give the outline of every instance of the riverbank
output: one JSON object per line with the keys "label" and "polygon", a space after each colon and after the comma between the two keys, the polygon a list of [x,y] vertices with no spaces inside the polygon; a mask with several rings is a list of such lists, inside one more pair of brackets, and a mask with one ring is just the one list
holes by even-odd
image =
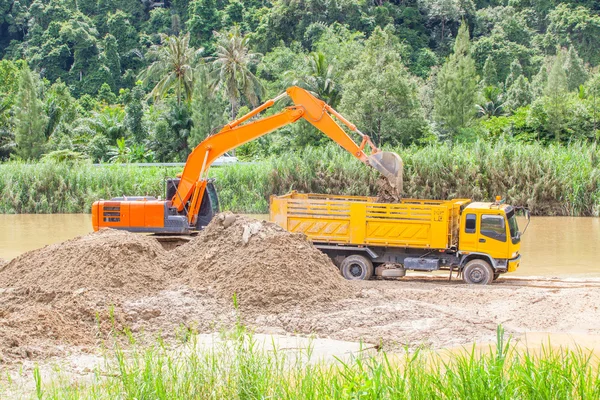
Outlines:
{"label": "riverbank", "polygon": [[[600,216],[600,150],[595,145],[575,144],[564,146],[499,142],[495,144],[481,143],[451,146],[439,144],[418,148],[392,149],[402,156],[405,165],[404,178],[405,197],[438,199],[455,198],[472,198],[476,200],[489,200],[500,194],[512,205],[528,207],[533,215],[566,216]],[[177,175],[180,169],[159,167],[149,168],[115,165],[96,167],[86,163],[72,164],[46,163],[25,164],[21,163],[0,164],[0,213],[88,213],[93,202],[97,199],[125,195],[143,195],[164,196],[164,178]],[[354,195],[376,194],[376,173],[336,146],[332,145],[314,149],[309,148],[298,154],[284,154],[260,161],[210,169],[210,176],[215,178],[222,209],[243,213],[263,214],[268,212],[268,199],[271,194],[283,194],[291,190],[309,192]]]}

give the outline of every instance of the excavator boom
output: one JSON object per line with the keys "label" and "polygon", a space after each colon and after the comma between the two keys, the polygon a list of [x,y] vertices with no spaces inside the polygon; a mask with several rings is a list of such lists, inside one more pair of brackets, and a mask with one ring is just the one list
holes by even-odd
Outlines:
{"label": "excavator boom", "polygon": [[[197,227],[198,213],[211,201],[205,194],[208,183],[205,175],[214,161],[226,152],[286,125],[298,121],[302,117],[362,162],[377,169],[400,194],[402,189],[402,161],[396,153],[382,152],[372,143],[369,137],[361,132],[334,109],[304,89],[293,86],[275,98],[270,100],[238,119],[226,125],[217,133],[205,139],[190,154],[173,195],[164,201],[152,198],[136,198],[132,199],[120,198],[104,201],[95,202],[92,208],[94,230],[109,227],[134,231],[184,233]],[[286,96],[290,97],[294,105],[283,110],[276,114],[248,122],[252,118]],[[362,138],[360,146],[338,125],[333,116]],[[370,156],[363,151],[366,145],[370,146]]]}

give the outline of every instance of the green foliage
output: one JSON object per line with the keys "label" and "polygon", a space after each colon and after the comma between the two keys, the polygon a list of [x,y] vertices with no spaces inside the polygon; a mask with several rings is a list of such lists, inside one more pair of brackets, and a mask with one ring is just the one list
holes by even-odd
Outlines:
{"label": "green foliage", "polygon": [[317,96],[331,106],[336,108],[341,98],[340,82],[341,78],[336,66],[328,61],[325,55],[321,52],[313,52],[308,55],[306,63],[307,67],[305,71],[301,71],[298,75],[296,71],[288,71],[288,73],[295,73],[299,76],[292,80],[291,84],[305,88]]}
{"label": "green foliage", "polygon": [[154,127],[154,131],[151,140],[150,148],[154,151],[157,161],[162,162],[182,162],[186,161],[189,151],[188,142],[193,123],[189,106],[184,103],[180,105],[175,103],[171,104],[167,113],[162,115]]}
{"label": "green foliage", "polygon": [[567,117],[566,101],[568,89],[568,83],[566,73],[564,67],[564,56],[562,52],[559,52],[555,59],[549,74],[545,94],[544,107],[546,111],[548,119],[548,128],[556,140],[560,141],[560,135],[564,127],[564,124]]}
{"label": "green foliage", "polygon": [[113,93],[111,88],[109,84],[105,82],[106,83],[103,83],[98,92],[97,97],[98,100],[106,105],[110,105],[115,104],[117,100],[117,96]]}
{"label": "green foliage", "polygon": [[578,90],[580,86],[586,82],[588,78],[588,74],[586,70],[582,60],[577,53],[574,47],[570,47],[566,57],[564,68],[567,76],[567,86],[569,91],[573,91]]}
{"label": "green foliage", "polygon": [[110,72],[110,77],[112,78],[110,84],[111,90],[114,92],[118,90],[121,79],[121,59],[120,55],[118,51],[118,46],[116,38],[110,33],[105,36],[104,41],[104,46],[102,54],[106,66]]}
{"label": "green foliage", "polygon": [[504,87],[507,90],[513,85],[520,75],[521,77],[523,72],[523,71],[520,63],[518,59],[516,59],[511,63],[510,68],[510,72],[505,81]]}
{"label": "green foliage", "polygon": [[161,35],[161,44],[153,46],[149,55],[155,60],[140,76],[146,83],[152,81],[157,81],[150,94],[155,100],[165,97],[170,90],[174,89],[178,105],[182,105],[182,101],[190,103],[193,91],[194,75],[193,67],[197,60],[198,51],[189,46],[190,34],[188,33],[180,36],[173,36]]}
{"label": "green foliage", "polygon": [[143,105],[143,101],[145,94],[141,86],[138,85],[132,90],[130,99],[125,108],[125,118],[124,122],[127,129],[132,136],[135,143],[143,144],[147,138],[147,133],[143,124],[143,118],[144,112]]}
{"label": "green foliage", "polygon": [[470,48],[469,33],[467,23],[462,23],[454,48],[454,52],[443,65],[437,77],[437,89],[435,95],[435,104],[434,109],[436,119],[440,125],[442,132],[446,132],[451,135],[456,135],[461,128],[465,128],[469,126],[475,114],[476,86],[477,84],[474,60],[470,57]]}
{"label": "green foliage", "polygon": [[189,18],[186,24],[187,28],[191,35],[191,44],[205,48],[205,53],[210,54],[214,51],[214,41],[213,32],[221,29],[221,12],[217,7],[217,0],[191,0],[189,7]]}
{"label": "green foliage", "polygon": [[213,134],[227,122],[225,115],[226,103],[221,93],[213,91],[211,84],[208,67],[204,65],[197,69],[196,76],[196,80],[191,108],[193,124],[188,141],[189,147],[193,148],[211,134]]}
{"label": "green foliage", "polygon": [[495,60],[494,61],[493,55],[489,55],[487,58],[483,67],[482,75],[482,84],[485,86],[496,86],[498,83],[498,77]]}
{"label": "green foliage", "polygon": [[[238,316],[236,323],[208,346],[185,325],[175,336],[181,340],[175,351],[160,338],[151,346],[142,346],[132,338],[129,346],[116,345],[107,351],[102,364],[107,371],[90,380],[74,383],[63,375],[58,367],[53,371],[59,378],[44,377],[38,368],[34,368],[32,389],[38,396],[52,400],[69,398],[100,399],[130,398],[137,399],[252,399],[263,398],[293,400],[298,399],[470,399],[474,400],[540,398],[550,399],[597,398],[600,392],[600,381],[597,362],[593,350],[578,348],[574,350],[554,347],[548,342],[539,350],[517,347],[498,325],[496,332],[496,342],[481,350],[474,344],[457,351],[438,352],[421,347],[392,354],[382,352],[362,352],[358,355],[325,361],[314,356],[311,346],[295,348],[293,352],[255,337]],[[237,295],[232,301],[237,310]]]}
{"label": "green foliage", "polygon": [[[32,147],[36,158],[44,151],[60,158],[60,154],[80,153],[95,161],[109,161],[109,149],[124,137],[130,160],[184,160],[191,148],[236,115],[280,93],[296,82],[343,112],[359,129],[386,145],[423,145],[444,137],[460,142],[507,137],[526,142],[599,141],[596,75],[600,59],[600,20],[597,1],[463,0],[356,1],[176,0],[160,3],[149,1],[102,0],[0,1],[0,161],[17,156],[17,141],[23,141],[21,121],[28,117],[17,108],[19,74],[26,62],[41,79],[35,90],[41,130],[43,147]],[[330,140],[303,120],[240,148],[240,155],[253,160],[322,145]],[[283,101],[265,114],[273,113],[290,104]],[[490,86],[500,87],[503,92],[490,92]]]}
{"label": "green foliage", "polygon": [[597,66],[600,61],[600,53],[597,52],[600,45],[600,16],[588,8],[583,6],[575,6],[563,3],[558,5],[549,13],[548,18],[550,22],[548,29],[543,41],[544,45],[547,49],[552,50],[559,46],[563,47],[574,46],[578,54],[587,62]]}
{"label": "green foliage", "polygon": [[217,34],[216,56],[212,60],[213,71],[211,73],[211,79],[213,80],[215,89],[222,89],[225,93],[231,104],[231,117],[234,118],[237,113],[242,97],[254,106],[258,105],[259,99],[264,92],[264,88],[260,82],[250,69],[251,66],[256,63],[261,55],[257,53],[250,52],[249,45],[249,38],[241,33],[238,27],[234,27],[231,31]]}
{"label": "green foliage", "polygon": [[25,160],[38,159],[42,154],[46,139],[44,132],[46,121],[46,117],[43,112],[43,106],[37,95],[37,84],[33,74],[27,65],[21,68],[19,80],[19,87],[15,101],[15,134],[16,154],[21,158]]}
{"label": "green foliage", "polygon": [[[473,144],[433,145],[395,149],[402,157],[405,164],[404,175],[405,196],[411,198],[447,199],[452,198],[470,198],[487,201],[500,194],[511,204],[528,207],[535,215],[600,215],[600,148],[584,143],[574,143],[569,146],[526,144],[503,138],[506,129],[519,129],[523,138],[527,134],[521,127],[526,117],[520,110],[510,117],[493,117],[483,121],[498,139],[496,143],[477,142]],[[209,176],[215,177],[222,208],[236,212],[267,213],[269,196],[293,191],[355,195],[376,194],[377,173],[334,145],[317,148],[306,148],[300,153],[288,153],[285,157],[273,156],[264,161],[213,168],[209,172]],[[0,166],[0,212],[12,213],[73,212],[88,212],[93,201],[123,194],[134,195],[138,194],[163,195],[163,178],[174,175],[181,169],[145,168],[124,166],[99,168],[83,163],[74,167],[66,164],[44,163],[29,164],[7,163]]]}
{"label": "green foliage", "polygon": [[483,97],[484,101],[476,106],[479,116],[487,118],[501,116],[505,114],[505,105],[502,93],[500,89],[494,86],[488,86],[483,89]]}
{"label": "green foliage", "polygon": [[427,132],[427,125],[422,113],[417,96],[417,91],[415,83],[397,55],[398,42],[390,31],[376,28],[373,34],[365,43],[365,49],[361,55],[359,64],[347,74],[344,83],[346,92],[341,105],[341,109],[347,117],[360,127],[364,133],[370,135],[377,145],[384,144],[390,145],[409,144],[421,138]]}
{"label": "green foliage", "polygon": [[528,106],[526,105],[530,104],[533,98],[529,82],[523,75],[519,75],[512,85],[508,88],[506,96],[506,108],[509,110],[515,110],[521,107]]}

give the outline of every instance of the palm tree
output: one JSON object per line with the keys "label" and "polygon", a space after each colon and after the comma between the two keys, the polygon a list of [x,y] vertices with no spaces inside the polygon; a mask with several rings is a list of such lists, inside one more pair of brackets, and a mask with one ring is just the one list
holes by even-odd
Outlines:
{"label": "palm tree", "polygon": [[145,83],[158,77],[161,77],[151,92],[150,95],[156,99],[162,98],[168,93],[170,89],[174,88],[177,98],[177,104],[181,106],[182,98],[188,103],[192,98],[194,78],[193,68],[202,49],[195,50],[194,48],[189,47],[190,34],[188,33],[182,36],[169,36],[161,33],[161,45],[153,45],[149,52],[149,56],[156,60],[144,71],[139,76]]}
{"label": "palm tree", "polygon": [[490,118],[495,116],[499,116],[506,115],[504,108],[505,105],[502,93],[500,89],[494,86],[488,86],[483,89],[484,102],[476,105],[478,113],[480,117]]}
{"label": "palm tree", "polygon": [[120,138],[116,140],[116,146],[110,146],[109,153],[108,151],[108,156],[110,156],[109,161],[112,163],[127,163],[130,161],[130,157],[131,149],[127,146],[124,138]]}
{"label": "palm tree", "polygon": [[260,82],[250,70],[250,66],[258,61],[261,56],[259,53],[253,53],[249,52],[248,38],[243,36],[240,32],[239,28],[236,27],[229,32],[223,33],[214,32],[217,39],[216,56],[208,58],[212,63],[213,69],[211,73],[211,78],[215,89],[223,88],[231,104],[231,114],[232,120],[236,116],[242,97],[254,106],[258,105],[259,99],[264,90]]}
{"label": "palm tree", "polygon": [[91,117],[79,119],[76,125],[78,125],[74,130],[75,135],[84,135],[90,137],[100,134],[108,138],[110,142],[114,142],[120,138],[126,136],[125,113],[122,106],[106,106],[99,112],[92,112]]}
{"label": "palm tree", "polygon": [[[300,86],[308,90],[326,102],[326,103],[335,108],[341,99],[339,87],[337,83],[339,76],[333,65],[329,63],[324,54],[320,52],[313,52],[307,57],[308,65],[308,73],[302,74],[293,80],[291,84]],[[285,74],[293,74],[295,71],[289,71]]]}

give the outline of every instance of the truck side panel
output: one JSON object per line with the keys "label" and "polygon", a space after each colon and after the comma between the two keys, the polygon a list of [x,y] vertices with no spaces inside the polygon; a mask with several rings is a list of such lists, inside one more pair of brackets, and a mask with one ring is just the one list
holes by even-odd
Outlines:
{"label": "truck side panel", "polygon": [[376,203],[372,197],[310,195],[293,193],[287,195],[271,198],[271,219],[288,231],[304,233],[315,242],[342,244],[445,249],[456,245],[458,234],[460,206],[469,200],[442,201],[406,200],[397,204]]}

